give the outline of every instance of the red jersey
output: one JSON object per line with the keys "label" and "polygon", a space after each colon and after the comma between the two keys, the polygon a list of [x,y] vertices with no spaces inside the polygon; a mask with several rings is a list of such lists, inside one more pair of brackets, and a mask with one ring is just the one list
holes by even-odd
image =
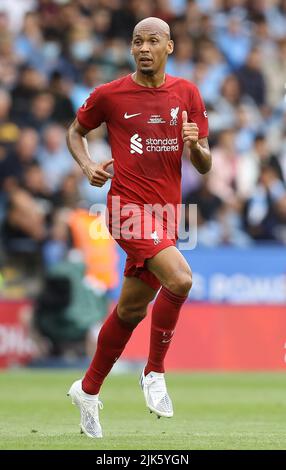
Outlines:
{"label": "red jersey", "polygon": [[78,111],[77,116],[79,123],[88,130],[98,127],[101,123],[106,122],[108,130],[109,140],[114,160],[114,175],[108,197],[109,202],[111,196],[120,196],[120,205],[128,203],[145,204],[159,204],[163,206],[168,203],[176,205],[181,203],[181,159],[183,148],[183,142],[181,133],[182,125],[182,111],[186,110],[188,114],[188,121],[197,123],[199,130],[199,138],[208,137],[208,120],[203,101],[196,86],[184,79],[167,75],[164,84],[157,88],[151,88],[139,85],[129,75],[119,79],[97,87]]}

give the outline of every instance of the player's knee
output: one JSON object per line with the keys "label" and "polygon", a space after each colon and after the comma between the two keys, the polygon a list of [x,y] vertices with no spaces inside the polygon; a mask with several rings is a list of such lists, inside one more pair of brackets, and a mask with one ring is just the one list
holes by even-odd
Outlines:
{"label": "player's knee", "polygon": [[142,321],[145,317],[147,313],[145,308],[140,307],[124,306],[118,306],[117,311],[119,318],[123,321],[136,325]]}
{"label": "player's knee", "polygon": [[192,287],[192,273],[190,272],[185,272],[173,277],[173,279],[168,283],[167,288],[172,292],[175,294],[183,296],[187,296]]}

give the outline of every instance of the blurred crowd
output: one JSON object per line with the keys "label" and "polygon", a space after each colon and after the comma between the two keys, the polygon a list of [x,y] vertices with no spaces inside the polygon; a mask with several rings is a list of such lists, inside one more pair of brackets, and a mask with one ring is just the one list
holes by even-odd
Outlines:
{"label": "blurred crowd", "polygon": [[[185,155],[183,159],[183,202],[189,204],[198,203],[199,244],[209,246],[228,244],[244,246],[264,241],[286,244],[286,87],[286,0],[5,0],[0,0],[0,209],[1,243],[0,252],[41,258],[48,268],[63,259],[72,244],[68,222],[70,212],[80,207],[88,209],[93,203],[104,202],[109,188],[108,184],[99,189],[90,186],[68,152],[65,141],[65,132],[77,110],[95,86],[132,72],[135,68],[130,52],[130,41],[134,25],[143,18],[156,15],[170,24],[175,50],[168,62],[167,72],[195,82],[199,87],[208,108],[213,167],[210,174],[202,178],[192,167]],[[96,161],[110,159],[110,150],[104,126],[89,134],[90,153]]]}

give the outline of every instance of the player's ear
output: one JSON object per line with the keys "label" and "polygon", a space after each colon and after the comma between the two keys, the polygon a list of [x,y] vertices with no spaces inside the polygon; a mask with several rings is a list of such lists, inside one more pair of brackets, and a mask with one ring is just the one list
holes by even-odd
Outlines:
{"label": "player's ear", "polygon": [[167,47],[167,51],[168,55],[172,54],[172,53],[174,49],[174,44],[173,40],[169,40],[168,43]]}

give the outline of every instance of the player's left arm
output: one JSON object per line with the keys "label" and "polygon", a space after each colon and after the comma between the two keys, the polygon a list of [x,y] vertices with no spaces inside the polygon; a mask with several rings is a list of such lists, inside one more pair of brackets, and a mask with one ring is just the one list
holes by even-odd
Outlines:
{"label": "player's left arm", "polygon": [[188,122],[188,116],[186,111],[182,111],[182,137],[185,144],[190,152],[190,158],[192,163],[199,172],[199,173],[204,174],[210,171],[212,163],[212,159],[207,138],[199,138],[199,129],[196,123],[192,122]]}

